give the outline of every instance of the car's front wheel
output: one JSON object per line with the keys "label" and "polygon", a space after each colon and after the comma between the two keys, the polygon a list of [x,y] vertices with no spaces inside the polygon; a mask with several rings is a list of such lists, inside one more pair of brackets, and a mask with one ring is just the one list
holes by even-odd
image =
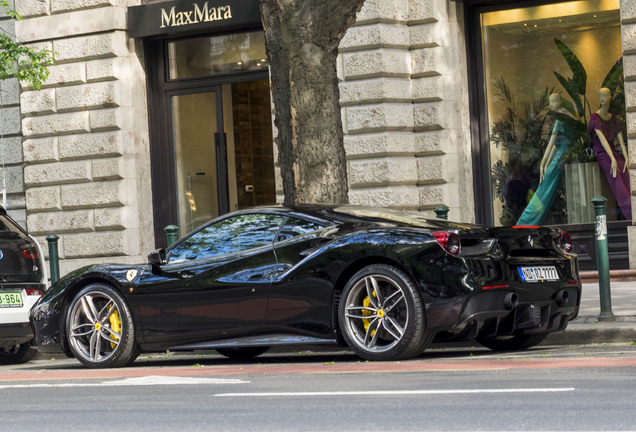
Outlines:
{"label": "car's front wheel", "polygon": [[0,365],[4,365],[19,364],[25,363],[32,359],[36,355],[36,350],[32,348],[30,343],[26,343],[17,345],[9,347],[0,348]]}
{"label": "car's front wheel", "polygon": [[91,368],[100,368],[125,366],[135,360],[139,353],[139,348],[134,336],[134,325],[130,308],[121,294],[109,285],[101,284],[91,284],[80,291],[73,299],[69,307],[66,323],[66,332],[70,348],[74,356],[84,365]]}
{"label": "car's front wheel", "polygon": [[358,355],[364,359],[381,361],[411,358],[420,354],[430,343],[433,335],[426,331],[425,309],[419,291],[409,276],[401,270],[391,266],[382,264],[368,265],[355,274],[348,282],[343,291],[338,309],[339,323],[342,334],[349,347]]}
{"label": "car's front wheel", "polygon": [[539,344],[548,336],[549,332],[541,332],[543,333],[538,333],[523,335],[518,335],[502,336],[487,338],[481,338],[475,339],[482,345],[495,351],[505,351],[526,349]]}

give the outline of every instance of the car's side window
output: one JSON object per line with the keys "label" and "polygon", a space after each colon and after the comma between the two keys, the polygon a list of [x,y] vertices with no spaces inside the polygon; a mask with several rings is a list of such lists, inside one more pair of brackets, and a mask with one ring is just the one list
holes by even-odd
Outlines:
{"label": "car's side window", "polygon": [[321,229],[323,226],[317,223],[296,218],[290,217],[280,231],[276,241],[282,241],[298,236]]}
{"label": "car's side window", "polygon": [[285,216],[269,214],[243,214],[221,220],[197,232],[174,247],[169,254],[169,263],[205,259],[215,256],[239,252],[273,243],[275,237],[285,219]]}

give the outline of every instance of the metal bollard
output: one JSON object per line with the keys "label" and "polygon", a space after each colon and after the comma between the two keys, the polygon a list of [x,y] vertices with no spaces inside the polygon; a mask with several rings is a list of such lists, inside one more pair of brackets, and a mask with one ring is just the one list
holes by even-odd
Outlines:
{"label": "metal bollard", "polygon": [[59,237],[56,235],[50,235],[45,238],[47,239],[49,251],[49,255],[50,275],[51,285],[55,284],[59,279],[59,266],[58,243]]}
{"label": "metal bollard", "polygon": [[164,228],[164,230],[166,233],[168,248],[178,240],[178,232],[179,228],[177,226],[173,225],[169,225]]}
{"label": "metal bollard", "polygon": [[449,209],[447,206],[443,205],[438,207],[434,210],[434,211],[437,217],[441,219],[447,220],[448,219],[448,215]]}
{"label": "metal bollard", "polygon": [[597,261],[599,281],[600,306],[601,310],[598,320],[605,322],[614,322],[616,319],[612,311],[609,270],[609,260],[607,234],[606,205],[607,199],[603,197],[596,197],[592,199],[595,212],[595,232],[597,252]]}

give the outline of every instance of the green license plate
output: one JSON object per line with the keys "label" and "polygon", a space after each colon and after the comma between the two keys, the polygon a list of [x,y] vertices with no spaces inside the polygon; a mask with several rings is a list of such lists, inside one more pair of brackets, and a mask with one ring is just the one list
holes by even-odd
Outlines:
{"label": "green license plate", "polygon": [[22,297],[19,292],[0,292],[0,307],[23,307]]}

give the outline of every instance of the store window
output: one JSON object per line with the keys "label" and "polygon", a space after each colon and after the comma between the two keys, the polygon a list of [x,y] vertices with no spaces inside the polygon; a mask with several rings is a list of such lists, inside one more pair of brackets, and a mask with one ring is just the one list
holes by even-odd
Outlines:
{"label": "store window", "polygon": [[569,2],[480,13],[485,103],[488,128],[488,141],[489,173],[493,220],[496,225],[582,224],[594,222],[593,196],[607,197],[607,221],[631,220],[631,206],[628,171],[625,167],[627,143],[620,23],[619,0],[570,1]]}
{"label": "store window", "polygon": [[170,80],[178,79],[207,76],[240,72],[268,70],[268,63],[266,57],[264,35],[263,30],[254,32],[238,33],[175,41],[168,44],[169,58],[170,65],[169,70]]}

